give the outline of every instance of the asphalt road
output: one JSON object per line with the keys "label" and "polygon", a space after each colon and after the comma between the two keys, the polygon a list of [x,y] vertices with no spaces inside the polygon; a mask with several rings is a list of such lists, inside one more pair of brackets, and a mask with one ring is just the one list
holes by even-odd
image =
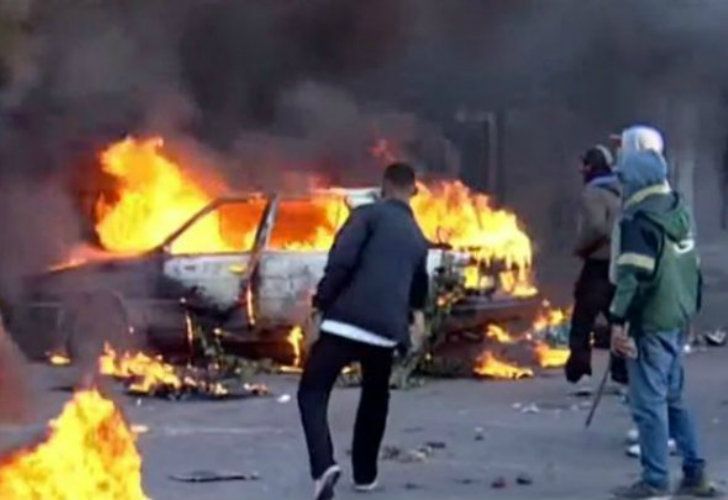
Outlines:
{"label": "asphalt road", "polygon": [[[631,422],[626,409],[615,395],[605,398],[591,430],[583,427],[589,401],[571,395],[559,372],[531,380],[515,382],[491,382],[471,380],[437,380],[415,390],[394,392],[386,444],[407,452],[432,442],[437,446],[424,461],[411,463],[389,460],[381,462],[382,491],[372,494],[371,498],[396,500],[497,499],[607,499],[611,488],[635,479],[639,464],[624,455],[623,437]],[[223,402],[175,402],[119,396],[131,422],[149,427],[139,440],[144,462],[144,490],[155,500],[229,500],[307,499],[312,497],[304,446],[295,401],[296,376],[278,376],[264,378],[276,394],[272,397]],[[694,405],[709,462],[718,479],[728,478],[728,407],[726,350],[718,349],[689,356],[688,398]],[[340,499],[358,499],[363,497],[351,491],[347,452],[358,394],[357,389],[340,389],[332,397],[330,416],[338,457],[346,472],[336,496]],[[51,389],[63,380],[63,369],[34,365],[33,370],[43,409],[37,413],[39,423],[56,413],[69,394]],[[258,481],[197,484],[175,482],[169,476],[199,470],[228,471],[260,474]],[[18,443],[39,427],[0,426],[0,444]],[[534,482],[530,485],[516,485],[516,477],[526,473]],[[503,489],[493,489],[492,482],[501,477],[507,481]],[[279,402],[280,395],[291,395],[289,402]],[[603,366],[604,358],[600,356],[597,368]]]}

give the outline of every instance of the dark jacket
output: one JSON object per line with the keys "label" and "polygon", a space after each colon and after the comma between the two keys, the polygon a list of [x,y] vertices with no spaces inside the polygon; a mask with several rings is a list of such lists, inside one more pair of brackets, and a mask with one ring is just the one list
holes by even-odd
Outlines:
{"label": "dark jacket", "polygon": [[356,208],[339,232],[331,249],[324,275],[318,286],[313,305],[323,313],[323,318],[347,323],[392,340],[403,346],[409,345],[409,314],[411,310],[424,308],[428,292],[428,278],[426,266],[428,244],[415,220],[412,210],[407,204],[394,200],[385,200]]}

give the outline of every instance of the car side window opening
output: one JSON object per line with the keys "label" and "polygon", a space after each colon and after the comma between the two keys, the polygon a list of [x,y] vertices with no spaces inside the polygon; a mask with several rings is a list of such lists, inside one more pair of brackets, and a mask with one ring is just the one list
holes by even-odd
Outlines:
{"label": "car side window opening", "polygon": [[255,200],[243,201],[223,204],[198,219],[172,242],[170,246],[170,251],[173,255],[202,253],[209,254],[239,253],[248,251],[252,248],[256,233],[265,205],[265,200]]}

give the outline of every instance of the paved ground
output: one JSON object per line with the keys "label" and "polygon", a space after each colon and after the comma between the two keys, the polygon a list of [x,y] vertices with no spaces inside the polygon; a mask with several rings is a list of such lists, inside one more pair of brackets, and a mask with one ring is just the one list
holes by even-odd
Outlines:
{"label": "paved ground", "polygon": [[[443,442],[447,448],[438,450],[424,463],[383,462],[381,479],[386,488],[371,498],[399,500],[411,499],[428,500],[500,498],[504,499],[539,498],[583,500],[609,498],[609,488],[633,479],[638,464],[623,455],[622,437],[629,424],[627,412],[614,395],[606,399],[591,430],[582,429],[586,413],[584,401],[569,396],[558,373],[534,380],[518,382],[487,382],[471,380],[433,381],[419,389],[394,394],[386,444],[411,449],[432,441]],[[281,404],[276,397],[229,402],[170,402],[148,399],[138,401],[125,396],[120,397],[132,422],[149,426],[149,432],[141,436],[145,489],[156,500],[174,499],[227,500],[308,499],[311,493],[295,400]],[[724,350],[718,349],[690,356],[689,399],[694,403],[713,471],[728,478],[728,410],[726,388],[728,373]],[[357,389],[338,390],[332,400],[331,419],[339,458],[347,471],[337,499],[361,499],[348,488],[349,469],[346,454],[358,393]],[[243,483],[187,484],[170,481],[169,475],[198,469],[227,470],[260,473],[260,481]],[[48,389],[63,379],[62,370],[38,366],[33,369],[43,392],[45,418],[55,413],[68,394]],[[278,395],[295,393],[296,377],[282,376],[266,380]],[[515,486],[514,479],[523,471],[533,477],[532,486]],[[7,427],[0,434],[6,442],[19,439],[20,433]],[[491,489],[491,481],[500,476],[507,478],[508,486],[501,490]],[[513,407],[535,403],[541,411],[528,414]]]}

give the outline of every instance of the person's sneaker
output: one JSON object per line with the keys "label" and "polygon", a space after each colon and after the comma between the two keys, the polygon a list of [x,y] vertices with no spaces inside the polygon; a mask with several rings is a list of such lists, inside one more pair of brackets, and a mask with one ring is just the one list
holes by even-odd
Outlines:
{"label": "person's sneaker", "polygon": [[337,465],[333,465],[328,468],[320,478],[315,481],[314,500],[330,500],[334,498],[334,489],[341,475],[341,468]]}
{"label": "person's sneaker", "polygon": [[379,482],[375,479],[372,483],[364,484],[354,483],[353,487],[355,492],[362,493],[367,493],[375,491],[379,488]]}
{"label": "person's sneaker", "polygon": [[634,500],[669,500],[671,497],[669,490],[666,488],[656,488],[643,481],[640,481],[630,486],[622,487],[616,489],[612,491],[613,495],[615,499]]}
{"label": "person's sneaker", "polygon": [[704,476],[697,481],[684,478],[675,493],[678,498],[683,498],[687,497],[694,498],[723,498],[726,494]]}
{"label": "person's sneaker", "polygon": [[594,393],[594,388],[592,378],[588,375],[584,375],[576,382],[569,382],[570,388],[569,394],[572,396],[582,398],[591,397]]}
{"label": "person's sneaker", "polygon": [[[640,444],[632,444],[627,447],[626,452],[627,456],[634,458],[640,458],[641,454]],[[674,439],[668,439],[668,451],[671,456],[675,456],[678,452],[676,443]]]}

